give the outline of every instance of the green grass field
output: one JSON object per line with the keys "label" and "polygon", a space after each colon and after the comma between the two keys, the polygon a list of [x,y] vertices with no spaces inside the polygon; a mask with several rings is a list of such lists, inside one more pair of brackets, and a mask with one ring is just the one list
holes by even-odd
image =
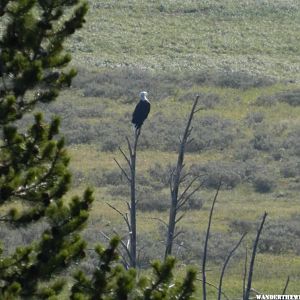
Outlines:
{"label": "green grass field", "polygon": [[[254,0],[198,1],[137,1],[91,1],[86,26],[67,42],[73,56],[72,64],[80,70],[73,88],[65,93],[47,113],[62,114],[64,131],[68,140],[74,184],[71,194],[79,193],[88,185],[94,186],[96,200],[92,210],[90,224],[86,231],[91,243],[103,242],[101,231],[112,234],[114,229],[125,232],[125,227],[119,215],[105,203],[109,202],[121,210],[126,211],[126,185],[120,178],[114,158],[123,161],[117,146],[126,147],[124,135],[131,135],[130,118],[140,91],[146,89],[152,104],[151,113],[143,128],[138,156],[137,174],[145,181],[138,184],[138,189],[160,201],[168,201],[168,189],[165,185],[156,191],[151,184],[154,179],[150,171],[156,164],[164,168],[176,162],[176,144],[195,95],[199,93],[202,107],[194,121],[195,146],[186,154],[186,167],[215,164],[213,177],[222,172],[224,163],[229,165],[226,176],[235,182],[234,186],[221,190],[212,225],[213,240],[210,246],[212,257],[209,263],[208,281],[217,285],[223,258],[239,236],[235,231],[251,227],[249,235],[229,268],[224,280],[224,292],[232,299],[241,297],[244,252],[246,247],[250,250],[257,223],[265,210],[269,214],[262,246],[256,262],[253,286],[256,290],[268,294],[281,294],[286,278],[290,275],[289,294],[299,294],[300,272],[300,205],[299,201],[300,181],[300,91],[300,60],[299,56],[300,4],[297,0],[258,1]],[[182,240],[191,249],[180,255],[178,273],[183,272],[186,264],[199,263],[203,244],[201,240],[206,229],[214,188],[206,187],[198,194],[204,204],[200,210],[188,210],[180,226],[191,240]],[[168,212],[155,210],[138,211],[138,230],[141,238],[140,247],[149,237],[156,246],[164,237],[162,226],[152,218],[167,220]],[[255,190],[255,182],[262,177],[272,181],[272,189],[264,193]],[[149,253],[153,248],[146,249],[146,261],[153,258]],[[209,288],[210,298],[215,294],[215,289]],[[207,125],[201,120],[212,120],[213,124]],[[160,255],[163,250],[152,255]]]}

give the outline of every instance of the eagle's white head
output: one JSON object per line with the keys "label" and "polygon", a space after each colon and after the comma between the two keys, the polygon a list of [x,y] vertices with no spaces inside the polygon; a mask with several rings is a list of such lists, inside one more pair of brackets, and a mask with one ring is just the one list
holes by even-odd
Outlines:
{"label": "eagle's white head", "polygon": [[142,91],[140,94],[140,99],[146,101],[148,101],[147,97],[148,93],[146,91]]}

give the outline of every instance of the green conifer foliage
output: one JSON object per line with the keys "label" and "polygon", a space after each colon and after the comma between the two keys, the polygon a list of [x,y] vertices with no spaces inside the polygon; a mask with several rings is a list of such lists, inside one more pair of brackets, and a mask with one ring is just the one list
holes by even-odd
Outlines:
{"label": "green conifer foliage", "polygon": [[[7,244],[3,245],[0,254],[0,299],[35,298],[54,298],[63,288],[63,280],[53,281],[55,275],[69,266],[71,262],[84,256],[85,243],[78,233],[85,224],[88,217],[88,210],[92,202],[92,192],[88,189],[82,198],[76,197],[66,201],[63,197],[68,190],[70,182],[70,174],[68,170],[69,157],[64,146],[64,141],[59,134],[59,118],[55,117],[49,124],[43,118],[42,113],[35,113],[31,126],[26,129],[18,127],[18,121],[26,114],[31,114],[38,103],[47,103],[54,100],[63,88],[70,86],[72,78],[77,74],[75,70],[65,68],[71,60],[70,56],[64,49],[62,42],[82,26],[87,9],[87,3],[77,0],[0,0],[0,171],[0,220],[2,225],[16,228],[25,227],[39,221],[47,224],[39,240],[29,245],[17,248],[10,256],[4,255]],[[46,288],[39,289],[39,282],[50,281]]]}
{"label": "green conifer foliage", "polygon": [[185,277],[182,281],[175,281],[173,277],[175,262],[175,257],[169,257],[162,263],[155,261],[152,264],[153,274],[150,276],[138,276],[135,269],[126,270],[118,263],[118,258],[117,247],[119,242],[118,238],[112,239],[108,248],[104,250],[100,245],[95,249],[99,257],[99,264],[96,268],[92,276],[88,276],[81,269],[74,274],[75,283],[72,288],[71,295],[71,300],[164,300],[187,300],[191,299],[195,291],[196,269],[189,268]]}

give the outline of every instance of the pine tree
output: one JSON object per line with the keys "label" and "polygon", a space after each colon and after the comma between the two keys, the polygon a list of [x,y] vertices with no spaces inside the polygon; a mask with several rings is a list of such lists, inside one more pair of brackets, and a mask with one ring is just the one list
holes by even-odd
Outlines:
{"label": "pine tree", "polygon": [[[63,288],[63,280],[53,280],[60,271],[65,269],[74,261],[84,256],[85,243],[79,234],[88,217],[88,210],[93,199],[91,190],[87,189],[82,198],[75,197],[70,200],[63,200],[70,184],[70,174],[68,170],[69,157],[64,146],[64,141],[59,134],[59,118],[54,117],[51,122],[46,122],[41,113],[34,113],[32,124],[26,130],[20,127],[18,122],[26,114],[30,115],[39,103],[48,103],[54,100],[63,88],[70,86],[72,78],[77,74],[75,70],[66,68],[71,59],[70,55],[65,51],[63,45],[64,41],[78,29],[82,27],[87,9],[87,3],[76,0],[0,0],[0,88],[0,218],[1,224],[15,228],[37,225],[42,221],[47,224],[39,240],[18,248],[10,256],[5,255],[7,246],[3,244],[0,253],[0,299],[35,298],[54,298]],[[40,283],[47,281],[47,288],[40,288]]]}
{"label": "pine tree", "polygon": [[188,269],[187,273],[183,281],[174,281],[173,275],[175,263],[175,258],[169,256],[162,264],[158,261],[152,262],[152,266],[153,274],[149,276],[142,276],[138,277],[135,269],[126,270],[122,265],[118,264],[118,256],[117,249],[119,242],[118,238],[114,238],[107,249],[97,246],[96,251],[99,257],[99,264],[95,269],[94,273],[90,276],[86,275],[81,269],[74,275],[75,283],[71,289],[71,300],[138,300],[187,300],[191,299],[195,291],[196,271],[192,268]]}

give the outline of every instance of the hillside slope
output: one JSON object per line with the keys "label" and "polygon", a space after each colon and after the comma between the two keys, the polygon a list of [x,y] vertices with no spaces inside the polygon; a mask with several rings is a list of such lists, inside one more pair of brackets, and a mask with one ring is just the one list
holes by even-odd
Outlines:
{"label": "hillside slope", "polygon": [[146,267],[151,259],[163,255],[162,243],[165,233],[163,228],[153,217],[167,220],[169,200],[168,178],[170,167],[175,163],[178,140],[189,110],[196,95],[200,93],[201,110],[194,119],[193,141],[189,146],[186,158],[186,169],[196,174],[205,174],[205,185],[190,204],[181,225],[185,235],[180,239],[175,252],[184,263],[200,263],[203,237],[207,222],[209,208],[216,184],[221,176],[224,180],[213,224],[209,259],[212,272],[208,275],[210,281],[216,282],[220,263],[241,233],[247,229],[250,234],[229,270],[224,288],[231,297],[240,295],[242,263],[246,247],[250,247],[258,220],[266,209],[270,214],[261,242],[254,285],[257,290],[270,293],[279,293],[287,275],[292,275],[288,292],[296,294],[300,277],[300,237],[299,233],[300,219],[299,193],[300,189],[300,53],[300,5],[298,0],[248,1],[229,0],[183,1],[91,1],[87,25],[67,44],[73,53],[73,63],[80,71],[71,91],[67,91],[53,106],[45,109],[48,114],[59,113],[63,119],[63,127],[70,149],[75,192],[88,184],[95,186],[97,201],[93,209],[91,223],[86,235],[93,244],[102,239],[101,231],[111,235],[114,229],[126,233],[120,217],[105,204],[110,202],[120,209],[126,209],[124,200],[128,199],[128,188],[112,158],[122,159],[117,147],[126,147],[125,136],[131,134],[130,118],[140,90],[148,90],[153,109],[143,127],[138,156],[138,197],[140,201],[138,216],[139,245],[143,250],[141,265]]}

